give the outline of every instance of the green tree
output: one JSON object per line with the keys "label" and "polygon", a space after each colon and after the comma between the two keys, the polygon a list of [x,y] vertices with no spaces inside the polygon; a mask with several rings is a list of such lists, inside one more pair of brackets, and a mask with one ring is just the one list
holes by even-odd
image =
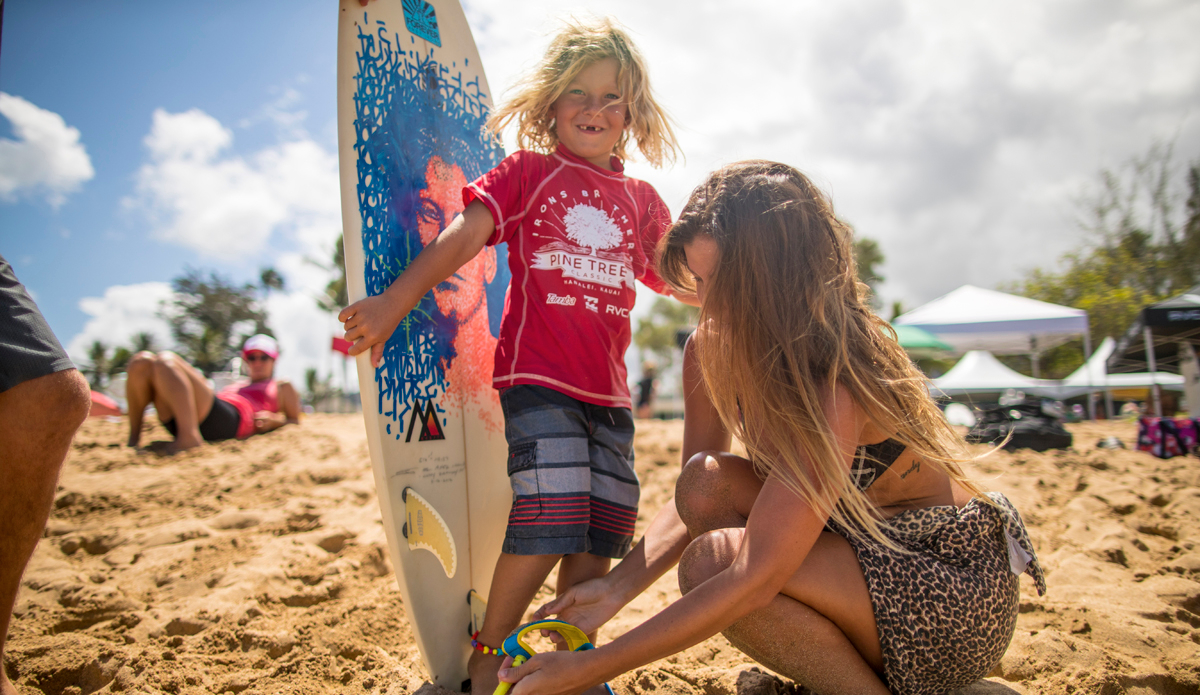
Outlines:
{"label": "green tree", "polygon": [[848,222],[841,220],[844,225],[850,229],[853,235],[853,251],[857,269],[858,280],[870,288],[869,304],[877,312],[883,307],[877,291],[879,286],[884,280],[879,268],[886,260],[880,245],[873,239],[861,236],[857,232],[853,225]]}
{"label": "green tree", "polygon": [[853,245],[859,281],[871,287],[873,305],[879,302],[875,294],[877,286],[884,281],[884,277],[880,274],[879,267],[884,263],[885,258],[881,248],[875,240],[864,237],[856,237]]}
{"label": "green tree", "polygon": [[[1080,223],[1088,233],[1084,246],[1060,258],[1061,270],[1033,269],[1024,278],[1003,288],[1016,294],[1088,311],[1091,342],[1095,348],[1105,336],[1120,337],[1145,305],[1180,293],[1200,281],[1200,160],[1191,163],[1181,177],[1171,162],[1171,148],[1156,144],[1144,155],[1135,158],[1119,169],[1100,171],[1098,188],[1083,201],[1084,218]],[[1082,340],[1042,353],[1043,377],[1061,378],[1083,363]],[[1186,203],[1181,211],[1179,203],[1186,191]]]}
{"label": "green tree", "polygon": [[140,332],[134,334],[131,339],[131,349],[133,353],[145,351],[156,351],[156,346],[154,336],[149,332]]}
{"label": "green tree", "polygon": [[674,363],[675,357],[679,352],[677,337],[679,331],[694,328],[698,314],[698,308],[664,297],[657,297],[647,316],[639,319],[633,338],[634,343],[641,351],[655,354],[661,372]]}
{"label": "green tree", "polygon": [[112,356],[109,360],[107,367],[107,373],[109,377],[115,376],[117,374],[126,371],[128,364],[135,353],[128,348],[123,346],[115,348]]}
{"label": "green tree", "polygon": [[92,390],[102,390],[108,373],[109,361],[107,355],[107,347],[101,340],[96,340],[88,347],[88,354],[89,364],[81,370],[87,377]]}
{"label": "green tree", "polygon": [[165,317],[170,324],[173,336],[183,357],[207,375],[224,368],[237,353],[242,342],[253,333],[272,334],[266,322],[268,317],[258,302],[258,287],[249,283],[239,286],[211,271],[207,277],[199,270],[187,269],[184,275],[171,281],[175,296],[171,303],[172,309]]}
{"label": "green tree", "polygon": [[283,277],[274,267],[265,267],[260,270],[260,286],[265,296],[271,291],[282,291],[285,287],[285,282]]}
{"label": "green tree", "polygon": [[323,294],[316,299],[317,304],[322,310],[334,313],[338,313],[349,304],[347,286],[343,238],[339,236],[336,240],[330,264],[313,263],[335,274],[335,278],[327,284]]}

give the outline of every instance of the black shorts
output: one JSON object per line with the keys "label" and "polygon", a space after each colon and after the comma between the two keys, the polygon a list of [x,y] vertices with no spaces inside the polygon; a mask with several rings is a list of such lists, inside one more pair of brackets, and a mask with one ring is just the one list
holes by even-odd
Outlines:
{"label": "black shorts", "polygon": [[[205,441],[212,442],[236,438],[240,421],[240,415],[236,407],[229,403],[214,396],[212,407],[209,414],[199,426],[200,435]],[[164,426],[174,438],[177,434],[177,426],[174,419],[163,422]]]}
{"label": "black shorts", "polygon": [[48,325],[32,299],[17,279],[10,264],[0,255],[0,393],[29,380],[75,367]]}

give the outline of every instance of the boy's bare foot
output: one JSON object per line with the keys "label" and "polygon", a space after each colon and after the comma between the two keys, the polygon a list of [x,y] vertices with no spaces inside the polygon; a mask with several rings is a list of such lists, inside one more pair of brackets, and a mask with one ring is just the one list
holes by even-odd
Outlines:
{"label": "boy's bare foot", "polygon": [[503,661],[504,656],[496,655],[486,655],[481,652],[476,651],[471,654],[468,663],[468,674],[471,680],[471,695],[493,695],[499,683],[497,673]]}

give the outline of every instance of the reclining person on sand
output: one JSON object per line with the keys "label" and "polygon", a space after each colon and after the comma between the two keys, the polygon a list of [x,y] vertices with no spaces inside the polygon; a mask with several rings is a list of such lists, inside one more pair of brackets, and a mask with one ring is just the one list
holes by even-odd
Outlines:
{"label": "reclining person on sand", "polygon": [[198,370],[173,352],[141,352],[134,356],[128,367],[126,389],[130,427],[128,446],[137,447],[140,438],[144,412],[147,405],[154,403],[160,420],[175,438],[172,450],[179,451],[226,439],[242,439],[276,429],[286,424],[300,424],[300,401],[298,393],[289,381],[273,379],[273,371],[279,350],[275,338],[258,333],[245,341],[241,354],[249,373],[249,379],[237,382],[216,393]]}

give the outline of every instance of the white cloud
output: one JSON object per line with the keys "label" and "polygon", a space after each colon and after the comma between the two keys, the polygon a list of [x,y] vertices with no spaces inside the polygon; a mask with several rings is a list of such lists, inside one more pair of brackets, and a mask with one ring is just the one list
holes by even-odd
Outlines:
{"label": "white cloud", "polygon": [[86,150],[80,141],[80,130],[69,126],[59,114],[41,108],[20,97],[0,92],[0,113],[10,121],[16,139],[0,138],[0,199],[13,200],[22,195],[44,195],[47,202],[56,207],[65,202],[67,195],[77,190],[82,183],[94,178],[94,169]]}
{"label": "white cloud", "polygon": [[676,214],[692,188],[716,166],[755,156],[796,165],[832,194],[839,213],[863,234],[879,241],[886,256],[884,300],[901,300],[910,308],[968,282],[987,287],[1019,278],[1025,268],[1049,265],[1083,239],[1075,223],[1075,200],[1101,167],[1115,165],[1145,151],[1155,140],[1175,140],[1180,158],[1200,158],[1200,43],[1194,40],[1200,5],[1186,1],[1092,3],[1080,0],[1049,4],[1030,0],[1002,4],[876,0],[748,2],[737,6],[705,1],[688,4],[688,11],[638,0],[580,4],[535,0],[515,5],[492,0],[469,2],[467,10],[494,95],[500,95],[537,59],[556,18],[568,14],[612,14],[629,28],[648,62],[657,95],[677,120],[687,163],[662,172],[634,162],[629,172],[654,184]]}
{"label": "white cloud", "polygon": [[[155,237],[198,252],[216,264],[222,275],[236,269],[246,274],[264,265],[276,268],[286,280],[285,292],[272,292],[265,302],[269,324],[280,343],[281,353],[276,374],[303,386],[305,370],[312,367],[324,376],[333,368],[340,384],[341,367],[330,356],[330,339],[340,327],[333,317],[317,308],[315,300],[331,277],[330,273],[308,261],[327,262],[341,229],[339,184],[336,155],[309,138],[301,126],[305,113],[294,109],[301,97],[294,88],[284,88],[278,98],[242,126],[270,120],[283,142],[248,153],[238,153],[232,130],[198,108],[178,114],[155,110],[151,130],[144,141],[149,156],[137,174],[137,193],[125,203],[146,213]],[[352,390],[358,390],[350,367]]]}
{"label": "white cloud", "polygon": [[136,333],[147,332],[153,336],[158,349],[166,349],[171,345],[170,328],[166,321],[159,316],[163,303],[170,300],[172,292],[169,284],[160,282],[148,282],[136,284],[112,286],[106,289],[102,297],[85,297],[80,300],[78,308],[90,317],[81,331],[70,340],[67,346],[67,352],[78,365],[88,363],[87,352],[94,341],[99,340],[111,349],[122,346],[129,347],[132,338]]}
{"label": "white cloud", "polygon": [[310,139],[294,139],[245,156],[230,153],[234,135],[214,118],[197,109],[174,115],[160,109],[155,111],[151,131],[144,141],[150,157],[137,174],[137,195],[126,203],[144,210],[153,224],[153,236],[188,248],[215,260],[245,263],[259,256],[278,234],[277,247],[299,246],[306,252],[316,252],[340,231],[340,206],[336,156]]}

